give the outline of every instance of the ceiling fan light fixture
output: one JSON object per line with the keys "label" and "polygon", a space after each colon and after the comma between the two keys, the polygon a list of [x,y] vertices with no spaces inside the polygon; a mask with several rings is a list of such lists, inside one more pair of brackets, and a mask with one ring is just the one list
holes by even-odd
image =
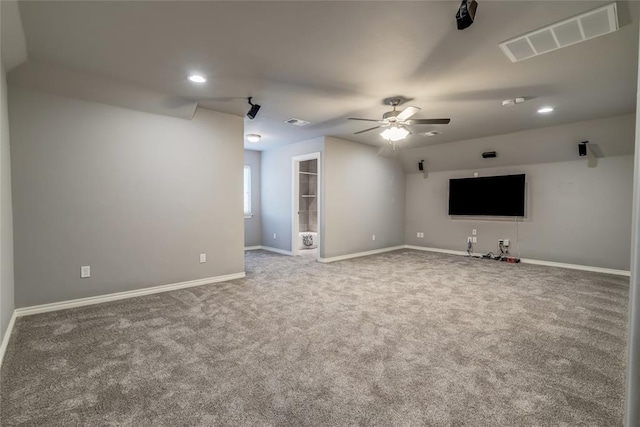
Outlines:
{"label": "ceiling fan light fixture", "polygon": [[391,126],[383,131],[380,135],[386,140],[394,142],[405,139],[409,135],[409,131],[401,127],[395,126]]}

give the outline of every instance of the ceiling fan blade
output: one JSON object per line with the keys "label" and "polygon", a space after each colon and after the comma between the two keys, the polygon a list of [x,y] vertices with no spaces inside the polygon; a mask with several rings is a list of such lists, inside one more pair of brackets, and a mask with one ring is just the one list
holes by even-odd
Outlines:
{"label": "ceiling fan blade", "polygon": [[348,120],[353,120],[364,121],[379,122],[379,120],[375,119],[356,118],[348,118]]}
{"label": "ceiling fan blade", "polygon": [[360,131],[353,133],[356,134],[360,134],[373,130],[377,129],[383,126],[377,126],[375,127],[374,127]]}
{"label": "ceiling fan blade", "polygon": [[452,119],[446,118],[440,118],[438,119],[417,119],[409,120],[405,122],[408,125],[412,125],[431,124],[431,125],[438,124],[449,124],[451,120]]}
{"label": "ceiling fan blade", "polygon": [[411,106],[404,108],[397,116],[396,116],[398,120],[402,121],[406,120],[421,110],[419,107]]}

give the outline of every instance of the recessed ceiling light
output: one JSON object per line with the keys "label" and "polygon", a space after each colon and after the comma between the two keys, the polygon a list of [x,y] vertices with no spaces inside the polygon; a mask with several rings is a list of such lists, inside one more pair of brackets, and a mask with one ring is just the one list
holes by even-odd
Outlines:
{"label": "recessed ceiling light", "polygon": [[554,111],[554,108],[552,107],[545,107],[538,109],[537,113],[544,114],[549,113]]}
{"label": "recessed ceiling light", "polygon": [[202,76],[197,74],[193,74],[188,77],[188,78],[191,82],[198,83],[205,83],[207,79]]}
{"label": "recessed ceiling light", "polygon": [[254,143],[258,142],[261,138],[261,135],[257,134],[247,134],[246,137],[249,142]]}

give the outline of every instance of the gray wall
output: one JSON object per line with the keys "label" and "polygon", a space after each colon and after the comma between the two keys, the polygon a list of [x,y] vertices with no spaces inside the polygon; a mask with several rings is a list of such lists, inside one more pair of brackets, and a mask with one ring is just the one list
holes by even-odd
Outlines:
{"label": "gray wall", "polygon": [[261,170],[261,152],[252,150],[244,150],[244,165],[251,166],[251,204],[253,217],[244,219],[244,247],[261,245],[262,232],[261,229],[261,192],[260,188]]}
{"label": "gray wall", "polygon": [[[317,152],[324,153],[324,138],[317,138],[312,140],[281,146],[262,152],[261,173],[262,245],[284,250],[291,251],[292,235],[292,157]],[[321,221],[319,228],[321,237],[321,252],[324,246],[323,225]],[[323,195],[323,184],[321,179],[320,186],[320,194]],[[275,232],[277,239],[272,239]],[[324,165],[324,158],[321,163]]]}
{"label": "gray wall", "polygon": [[[16,306],[21,307],[243,272],[242,167],[243,163],[243,118],[199,109],[192,121],[156,115],[14,88],[10,88],[10,105],[15,251]],[[82,265],[91,265],[91,279],[79,279]],[[207,253],[208,262],[200,265],[198,253]]]}
{"label": "gray wall", "polygon": [[[325,238],[324,257],[331,257],[389,247],[404,244],[405,182],[405,175],[399,160],[378,156],[376,147],[328,137],[325,140],[324,180],[325,186]],[[377,240],[371,240],[374,233]]]}
{"label": "gray wall", "polygon": [[[596,143],[606,158],[634,154],[635,114],[623,115],[543,128],[539,128],[518,132],[468,140],[439,144],[437,137],[429,138],[429,146],[401,150],[401,156],[406,173],[418,172],[417,163],[424,158],[428,171],[464,170],[468,169],[520,165],[518,164],[537,164],[575,160],[578,156],[577,144],[587,139],[592,145]],[[491,159],[483,159],[481,153],[486,151],[497,151],[499,157]]]}
{"label": "gray wall", "polygon": [[[524,258],[628,270],[630,263],[631,203],[633,176],[633,155],[599,159],[597,168],[588,168],[586,159],[564,162],[482,169],[478,171],[483,176],[522,173],[527,174],[527,217],[518,226],[519,239],[516,243],[516,224],[514,220],[456,219],[448,217],[448,182],[450,178],[471,177],[473,170],[440,172],[430,172],[426,180],[421,173],[407,174],[406,244],[466,251],[466,242],[473,228],[478,230],[478,243],[474,245],[474,251],[484,253],[497,250],[497,238],[510,238],[512,243],[512,252]],[[426,233],[422,239],[416,237],[416,232]]]}
{"label": "gray wall", "polygon": [[13,234],[11,180],[10,145],[6,76],[4,66],[1,66],[0,87],[0,113],[1,117],[0,140],[0,342],[2,342],[14,309],[14,278],[13,255]]}
{"label": "gray wall", "polygon": [[636,99],[637,105],[635,117],[636,122],[635,145],[635,164],[633,182],[633,201],[631,251],[632,258],[629,297],[629,304],[628,351],[625,396],[625,416],[622,424],[628,427],[640,425],[640,275],[640,265],[638,257],[640,253],[640,76],[638,76]]}

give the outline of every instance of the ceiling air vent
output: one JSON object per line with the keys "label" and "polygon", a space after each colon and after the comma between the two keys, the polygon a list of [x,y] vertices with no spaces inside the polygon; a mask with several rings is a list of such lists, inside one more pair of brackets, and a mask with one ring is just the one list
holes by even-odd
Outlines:
{"label": "ceiling air vent", "polygon": [[424,133],[424,135],[429,137],[436,136],[441,134],[441,132],[434,130],[433,131],[429,131]]}
{"label": "ceiling air vent", "polygon": [[295,118],[293,118],[286,120],[284,123],[302,127],[303,126],[309,125],[310,123],[311,122]]}
{"label": "ceiling air vent", "polygon": [[612,3],[576,16],[503,42],[499,46],[511,61],[515,62],[526,59],[613,32],[619,29],[616,3]]}

